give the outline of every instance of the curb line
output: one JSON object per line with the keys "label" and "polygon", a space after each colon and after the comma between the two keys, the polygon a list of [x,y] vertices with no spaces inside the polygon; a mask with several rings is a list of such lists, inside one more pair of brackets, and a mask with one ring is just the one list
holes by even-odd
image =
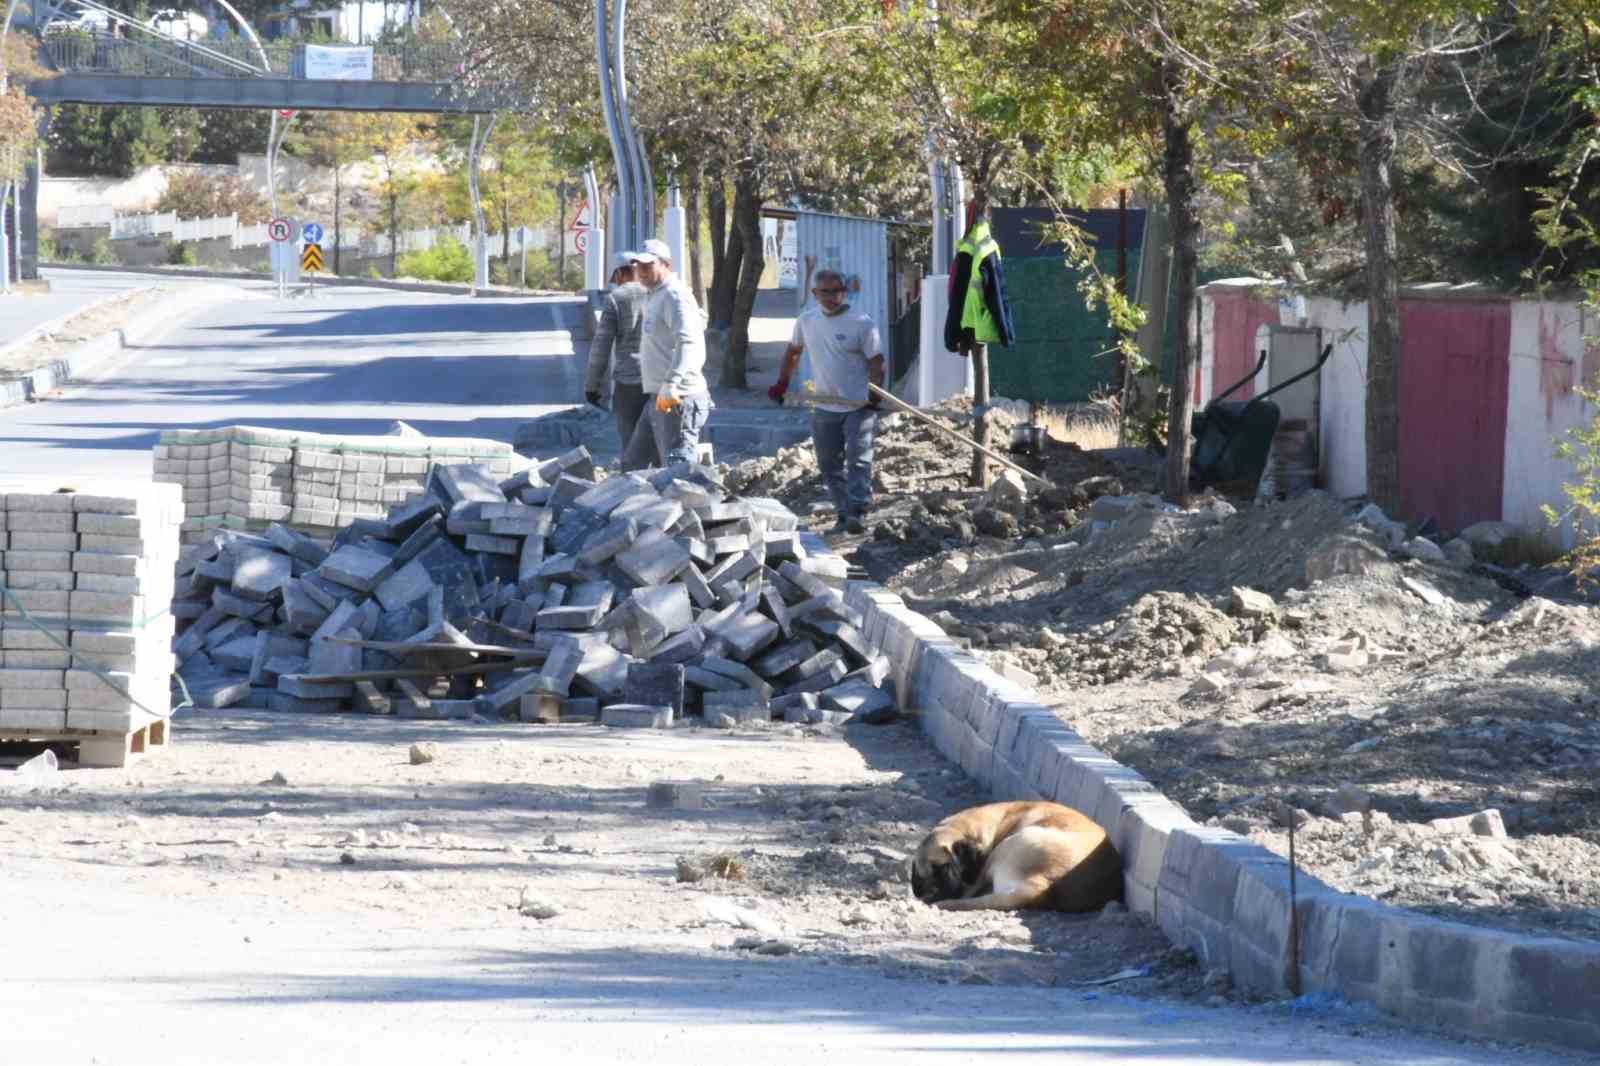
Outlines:
{"label": "curb line", "polygon": [[44,394],[82,377],[101,361],[140,341],[155,330],[169,326],[176,320],[205,304],[240,295],[239,290],[221,286],[211,286],[180,293],[135,317],[124,325],[84,341],[66,354],[35,370],[0,383],[0,409],[22,405],[38,399]]}
{"label": "curb line", "polygon": [[44,334],[53,333],[81,314],[89,313],[116,301],[131,298],[158,288],[154,284],[104,296],[29,329],[17,337],[0,344],[0,359],[14,350],[32,342]]}
{"label": "curb line", "polygon": [[999,799],[1047,799],[1075,807],[1104,827],[1123,858],[1128,909],[1151,917],[1175,944],[1192,949],[1207,968],[1222,968],[1246,991],[1276,996],[1322,994],[1371,1004],[1408,1021],[1492,1039],[1592,1049],[1600,1047],[1600,944],[1533,936],[1441,920],[1334,889],[1309,874],[1297,873],[1295,908],[1299,942],[1291,935],[1288,861],[1228,830],[1198,825],[1140,775],[1087,744],[1030,690],[1000,676],[886,589],[867,582],[849,582],[846,600],[863,613],[865,637],[889,657],[902,706],[920,709],[920,726],[937,748]]}

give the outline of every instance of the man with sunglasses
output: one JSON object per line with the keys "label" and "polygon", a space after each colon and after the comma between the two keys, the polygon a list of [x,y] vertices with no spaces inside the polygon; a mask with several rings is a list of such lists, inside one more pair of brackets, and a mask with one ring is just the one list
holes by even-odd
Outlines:
{"label": "man with sunglasses", "polygon": [[818,303],[799,315],[791,341],[785,351],[778,382],[768,393],[777,402],[782,402],[802,353],[809,354],[811,376],[804,399],[812,405],[812,432],[818,464],[837,511],[833,533],[865,533],[864,519],[872,501],[873,442],[879,413],[877,400],[868,392],[867,383],[883,386],[885,368],[878,328],[866,314],[849,309],[845,279],[838,271],[825,268],[815,272],[813,292]]}

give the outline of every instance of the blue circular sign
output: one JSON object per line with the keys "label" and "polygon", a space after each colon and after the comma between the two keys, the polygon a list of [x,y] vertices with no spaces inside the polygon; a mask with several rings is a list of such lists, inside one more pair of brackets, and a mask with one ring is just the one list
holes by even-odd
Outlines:
{"label": "blue circular sign", "polygon": [[305,243],[312,244],[319,244],[322,242],[324,231],[320,224],[313,222],[308,222],[303,225],[302,232],[302,237]]}

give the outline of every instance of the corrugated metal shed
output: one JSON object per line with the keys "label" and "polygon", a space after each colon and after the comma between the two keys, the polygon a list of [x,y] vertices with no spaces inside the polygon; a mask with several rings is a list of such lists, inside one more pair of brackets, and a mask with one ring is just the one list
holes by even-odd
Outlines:
{"label": "corrugated metal shed", "polygon": [[878,328],[886,345],[892,323],[890,317],[889,238],[887,221],[882,220],[802,211],[796,213],[801,286],[797,290],[797,311],[813,301],[804,268],[809,256],[817,269],[833,269],[843,274],[851,291],[849,301],[852,308],[867,313]]}

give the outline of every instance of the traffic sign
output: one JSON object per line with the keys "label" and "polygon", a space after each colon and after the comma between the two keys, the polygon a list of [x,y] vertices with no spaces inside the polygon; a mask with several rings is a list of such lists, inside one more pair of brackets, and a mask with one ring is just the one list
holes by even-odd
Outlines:
{"label": "traffic sign", "polygon": [[581,201],[571,227],[573,231],[581,231],[593,227],[593,214],[587,199]]}
{"label": "traffic sign", "polygon": [[574,244],[576,251],[580,254],[586,254],[588,249],[589,232],[586,228],[577,231],[574,237]]}
{"label": "traffic sign", "polygon": [[303,246],[301,257],[301,266],[302,270],[320,272],[324,270],[321,248],[318,243],[308,243]]}
{"label": "traffic sign", "polygon": [[278,217],[270,220],[267,226],[267,233],[270,239],[275,242],[285,242],[291,239],[293,231],[293,226],[287,218]]}
{"label": "traffic sign", "polygon": [[321,243],[324,235],[324,231],[320,224],[313,222],[306,222],[302,228],[302,239],[307,244],[316,245]]}

